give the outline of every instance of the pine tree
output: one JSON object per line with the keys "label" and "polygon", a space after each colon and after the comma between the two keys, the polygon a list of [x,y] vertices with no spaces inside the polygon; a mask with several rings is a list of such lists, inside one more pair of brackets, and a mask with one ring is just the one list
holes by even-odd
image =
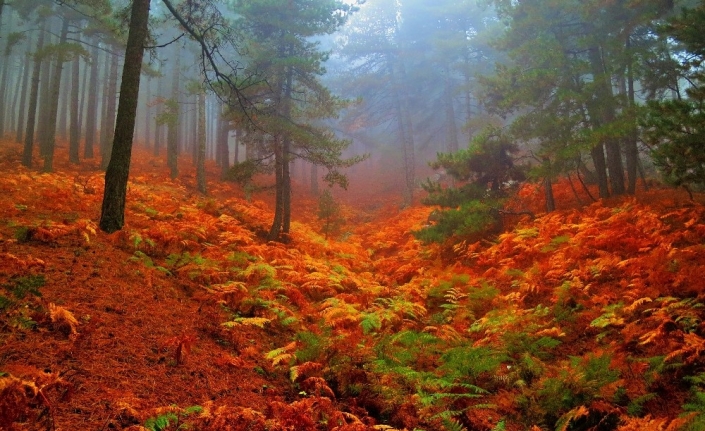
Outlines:
{"label": "pine tree", "polygon": [[333,95],[318,79],[324,72],[323,65],[329,54],[321,50],[318,42],[310,41],[313,37],[332,33],[344,23],[353,8],[339,0],[240,0],[235,2],[234,9],[240,18],[237,24],[249,41],[247,49],[250,70],[262,71],[268,82],[251,87],[247,97],[259,105],[256,117],[241,118],[241,127],[250,127],[255,134],[264,131],[258,151],[268,160],[276,178],[275,215],[268,236],[270,240],[285,239],[290,230],[291,214],[291,189],[290,164],[297,157],[328,168],[327,180],[345,187],[346,179],[338,170],[361,160],[360,156],[344,160],[341,153],[350,143],[336,138],[332,132],[320,126],[322,120],[335,116],[344,103]]}

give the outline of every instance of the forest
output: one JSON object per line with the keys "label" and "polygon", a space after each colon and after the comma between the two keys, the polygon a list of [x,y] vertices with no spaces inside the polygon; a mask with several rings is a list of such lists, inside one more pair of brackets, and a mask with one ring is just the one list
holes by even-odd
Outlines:
{"label": "forest", "polygon": [[705,431],[705,0],[0,0],[0,430],[268,431]]}

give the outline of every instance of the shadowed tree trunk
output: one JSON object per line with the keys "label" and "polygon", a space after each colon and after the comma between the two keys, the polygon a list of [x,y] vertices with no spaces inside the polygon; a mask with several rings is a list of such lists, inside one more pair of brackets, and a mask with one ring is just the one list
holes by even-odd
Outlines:
{"label": "shadowed tree trunk", "polygon": [[124,222],[124,213],[133,139],[139,92],[140,77],[144,50],[144,42],[147,36],[150,0],[133,0],[128,38],[127,43],[120,90],[120,100],[118,108],[111,158],[107,168],[105,179],[105,189],[99,226],[102,230],[109,233],[122,229]]}
{"label": "shadowed tree trunk", "polygon": [[23,158],[23,165],[29,168],[32,164],[32,155],[34,143],[34,136],[39,88],[41,66],[42,60],[40,54],[44,46],[46,22],[41,28],[34,57],[32,76],[32,84],[30,94],[24,145]]}

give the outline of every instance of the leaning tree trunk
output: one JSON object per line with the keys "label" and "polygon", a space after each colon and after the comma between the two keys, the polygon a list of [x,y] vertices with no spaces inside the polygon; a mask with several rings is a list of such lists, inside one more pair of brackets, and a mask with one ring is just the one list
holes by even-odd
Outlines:
{"label": "leaning tree trunk", "polygon": [[[58,107],[60,95],[63,66],[66,57],[63,50],[59,50],[54,68],[54,71],[50,85],[49,116],[46,120],[47,124],[46,134],[43,138],[45,139],[43,146],[46,150],[44,158],[44,166],[43,168],[45,172],[52,172],[55,147],[55,143],[58,114]],[[59,45],[65,44],[67,38],[69,25],[69,20],[64,17],[60,36]]]}
{"label": "leaning tree trunk", "polygon": [[105,179],[105,189],[99,226],[102,230],[109,233],[122,229],[124,222],[124,214],[127,186],[139,92],[140,77],[144,50],[144,42],[147,36],[150,0],[133,0],[130,25],[125,55],[120,92],[120,100],[117,114],[116,125],[111,158],[107,168]]}
{"label": "leaning tree trunk", "polygon": [[91,53],[91,62],[88,98],[86,112],[86,124],[84,148],[84,158],[91,159],[94,157],[94,149],[97,125],[98,111],[98,93],[97,89],[99,70],[99,50],[96,42]]}
{"label": "leaning tree trunk", "polygon": [[34,143],[34,134],[35,128],[39,86],[42,58],[40,54],[44,46],[46,21],[40,30],[40,32],[34,56],[30,95],[24,144],[23,157],[23,165],[29,168],[32,164],[32,155]]}

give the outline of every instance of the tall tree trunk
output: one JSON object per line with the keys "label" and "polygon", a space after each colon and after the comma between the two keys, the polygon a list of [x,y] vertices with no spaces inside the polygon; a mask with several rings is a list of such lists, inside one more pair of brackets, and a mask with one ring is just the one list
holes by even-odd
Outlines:
{"label": "tall tree trunk", "polygon": [[206,101],[205,92],[198,93],[198,125],[197,136],[196,169],[197,188],[199,192],[205,195],[207,192],[205,170],[206,146]]}
{"label": "tall tree trunk", "polygon": [[[413,201],[413,193],[415,185],[415,164],[414,143],[412,134],[413,128],[410,115],[402,86],[404,81],[405,72],[403,63],[399,60],[399,62],[389,61],[390,74],[392,75],[393,99],[395,114],[397,122],[397,126],[402,148],[404,165],[405,185],[403,196],[404,205],[410,205]],[[398,77],[395,71],[395,65],[399,67]]]}
{"label": "tall tree trunk", "polygon": [[224,108],[221,102],[219,103],[218,126],[218,136],[216,144],[219,156],[218,157],[221,170],[221,178],[223,179],[227,178],[230,167],[230,159],[228,137],[229,139],[229,126],[228,122],[224,117]]}
{"label": "tall tree trunk", "polygon": [[117,87],[119,78],[118,73],[118,69],[119,57],[117,53],[117,47],[112,46],[110,51],[111,53],[111,59],[108,84],[107,89],[107,93],[104,99],[106,102],[106,110],[103,124],[101,127],[101,168],[106,169],[109,163],[112,152],[112,148],[113,138],[115,130],[116,118]]}
{"label": "tall tree trunk", "polygon": [[318,166],[314,163],[311,164],[310,181],[310,192],[313,196],[317,196],[319,195],[318,172]]}
{"label": "tall tree trunk", "polygon": [[630,121],[630,126],[625,144],[626,164],[628,181],[627,188],[627,193],[632,195],[635,194],[636,188],[638,169],[638,132],[635,109],[636,110],[633,66],[633,61],[631,49],[631,36],[627,35],[625,47],[626,47],[627,63],[627,99],[628,113]]}
{"label": "tall tree trunk", "polygon": [[140,78],[144,48],[144,42],[147,36],[150,0],[133,0],[130,23],[120,90],[120,102],[118,108],[112,154],[105,176],[105,189],[99,226],[102,230],[109,233],[122,229],[124,222],[124,212],[127,186],[131,158],[132,144],[139,93]]}
{"label": "tall tree trunk", "polygon": [[11,62],[9,54],[6,49],[2,57],[2,70],[0,73],[0,139],[4,138],[5,130],[5,118],[8,111],[7,106],[10,105],[5,103],[7,94],[9,66]]}
{"label": "tall tree trunk", "polygon": [[36,119],[37,107],[40,79],[40,74],[42,63],[41,51],[44,45],[46,24],[46,20],[40,30],[35,53],[34,53],[32,77],[26,128],[25,134],[23,156],[23,165],[29,168],[32,164],[32,157],[34,142],[34,135]]}
{"label": "tall tree trunk", "polygon": [[[50,86],[51,90],[51,96],[49,100],[49,116],[46,120],[47,124],[44,147],[46,148],[46,153],[44,159],[44,172],[53,172],[53,163],[55,148],[57,122],[58,120],[58,109],[61,87],[63,64],[66,57],[62,49],[58,51]],[[59,45],[65,44],[67,38],[69,26],[69,19],[64,17],[59,41]]]}
{"label": "tall tree trunk", "polygon": [[163,98],[164,91],[163,87],[164,77],[161,73],[158,78],[157,91],[157,97],[162,101],[156,105],[155,124],[155,133],[153,153],[154,157],[159,156],[161,146],[163,126],[157,122],[161,115],[164,109],[163,104],[164,96]]}
{"label": "tall tree trunk", "polygon": [[12,102],[10,110],[10,115],[8,121],[7,132],[10,133],[16,131],[16,124],[18,109],[18,103],[21,96],[22,85],[23,77],[27,75],[27,70],[22,68],[21,64],[17,71],[17,75],[15,78],[15,83],[13,87]]}
{"label": "tall tree trunk", "polygon": [[445,63],[444,68],[445,81],[444,79],[444,100],[446,115],[446,121],[447,133],[446,137],[447,145],[446,151],[450,152],[458,152],[459,146],[455,116],[455,112],[453,99],[454,93],[451,84],[451,72],[449,66]]}
{"label": "tall tree trunk", "polygon": [[267,239],[270,241],[274,241],[278,239],[280,235],[282,226],[283,216],[283,178],[284,173],[283,168],[283,138],[277,135],[274,139],[275,177],[275,181],[276,185],[275,190],[275,212],[273,221]]}
{"label": "tall tree trunk", "polygon": [[177,54],[172,83],[170,114],[170,118],[168,123],[167,138],[167,163],[170,169],[170,176],[173,180],[178,177],[178,152],[179,136],[178,132],[179,126],[179,114],[180,112],[179,97],[180,58]]}
{"label": "tall tree trunk", "polygon": [[600,198],[606,198],[610,196],[606,171],[606,162],[604,154],[604,148],[602,144],[598,144],[591,149],[591,156],[595,170],[595,172],[597,179]]}
{"label": "tall tree trunk", "polygon": [[553,192],[552,187],[552,181],[549,175],[544,178],[544,191],[546,202],[546,211],[551,212],[555,210],[555,201]]}
{"label": "tall tree trunk", "polygon": [[[611,80],[605,68],[601,53],[599,47],[594,46],[588,49],[588,54],[592,73],[595,80],[597,101],[594,110],[599,113],[599,120],[602,126],[608,126],[615,121],[615,114],[614,97],[611,86]],[[605,147],[607,155],[607,166],[609,170],[609,179],[613,194],[620,195],[625,193],[624,180],[624,172],[621,157],[621,151],[618,139],[613,136],[608,136],[605,140]]]}
{"label": "tall tree trunk", "polygon": [[[79,87],[80,81],[80,56],[75,56],[72,67],[71,86],[71,104],[70,108],[71,112],[70,119],[69,160],[72,163],[79,163],[79,145],[80,135],[79,112],[79,101],[80,91]],[[80,33],[75,36],[80,39]]]}
{"label": "tall tree trunk", "polygon": [[147,81],[146,96],[145,98],[146,102],[145,107],[145,126],[144,147],[148,149],[151,148],[151,127],[152,121],[150,117],[152,113],[151,104],[151,84],[152,78],[147,76]]}
{"label": "tall tree trunk", "polygon": [[[40,156],[44,158],[47,151],[45,144],[47,141],[47,137],[46,139],[48,121],[45,120],[49,117],[50,95],[50,85],[52,66],[52,62],[47,59],[47,61],[43,61],[40,82],[40,87],[38,113],[37,131],[36,136],[39,144]],[[51,45],[51,26],[49,29],[49,36],[50,38],[49,45]]]}
{"label": "tall tree trunk", "polygon": [[68,85],[73,81],[73,77],[66,77],[66,75],[62,73],[61,91],[57,122],[57,131],[56,133],[59,137],[61,141],[66,141],[68,133],[68,122],[70,106],[69,97],[71,90],[71,85]]}
{"label": "tall tree trunk", "polygon": [[87,89],[87,79],[89,74],[87,68],[85,63],[81,68],[83,72],[82,74],[81,83],[79,87],[80,91],[80,96],[78,118],[79,138],[79,142],[84,135],[85,113],[86,97],[86,93],[90,91],[90,89]]}
{"label": "tall tree trunk", "polygon": [[[30,71],[31,61],[31,55],[26,54],[23,70],[21,88],[21,94],[19,106],[19,111],[16,132],[16,143],[22,143],[26,126],[26,116],[27,108],[26,104],[29,87],[29,78],[31,75]],[[31,40],[27,45],[31,47]]]}
{"label": "tall tree trunk", "polygon": [[86,111],[86,126],[84,148],[84,158],[91,159],[94,157],[94,147],[97,128],[98,108],[98,96],[99,54],[99,50],[96,42],[91,53],[91,61],[88,97]]}

